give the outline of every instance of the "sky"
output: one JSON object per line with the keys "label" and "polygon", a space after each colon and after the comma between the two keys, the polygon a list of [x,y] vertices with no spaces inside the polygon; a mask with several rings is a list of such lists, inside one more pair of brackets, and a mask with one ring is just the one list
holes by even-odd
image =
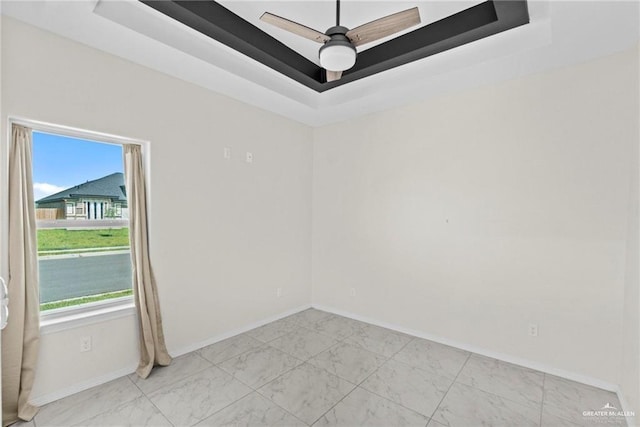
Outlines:
{"label": "sky", "polygon": [[123,162],[122,145],[108,144],[33,131],[33,169],[34,197],[36,201],[41,198],[58,192],[87,181],[97,179],[115,172],[123,172]]}

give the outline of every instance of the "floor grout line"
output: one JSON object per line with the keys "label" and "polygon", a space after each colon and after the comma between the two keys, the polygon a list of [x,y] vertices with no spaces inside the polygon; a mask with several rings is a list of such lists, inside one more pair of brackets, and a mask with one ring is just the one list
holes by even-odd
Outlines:
{"label": "floor grout line", "polygon": [[[295,328],[294,330],[267,342],[261,342],[262,344],[258,347],[249,350],[226,360],[230,360],[248,352],[266,346],[270,347],[296,359],[301,362],[293,367],[282,372],[278,376],[256,388],[253,386],[246,383],[233,374],[230,373],[219,367],[224,372],[229,374],[234,378],[243,384],[252,389],[252,392],[254,392],[266,399],[306,425],[308,424],[291,412],[279,405],[274,401],[259,391],[263,387],[277,380],[288,373],[308,362],[309,360],[317,355],[312,356],[306,360],[304,360],[290,353],[270,345],[269,343],[292,333],[299,329],[303,328],[312,331],[314,330],[307,328],[300,324],[299,327]],[[329,348],[339,344],[339,340]],[[230,404],[229,406],[238,401],[239,399]],[[317,354],[319,354],[329,349],[326,349]],[[252,337],[258,341],[261,341],[256,338]]]}
{"label": "floor grout line", "polygon": [[294,414],[285,408],[280,405],[261,393],[257,390],[254,391],[260,396],[266,399],[270,402],[277,406],[277,407],[281,409],[301,422],[305,425],[309,425],[304,421]]}
{"label": "floor grout line", "polygon": [[[334,408],[348,396],[355,391],[358,387],[358,386],[354,384],[354,388],[351,390],[344,396],[340,399],[332,406],[326,411],[321,414],[315,421],[309,425],[312,426],[315,424],[323,417]],[[352,384],[354,383],[349,383]]]}
{"label": "floor grout line", "polygon": [[428,418],[433,419],[433,417],[446,397],[453,386],[455,384],[458,377],[463,370],[470,358],[473,353],[469,353],[463,364],[451,383],[447,390],[444,394],[440,401],[436,406],[433,412]]}
{"label": "floor grout line", "polygon": [[544,409],[545,388],[546,379],[546,375],[544,372],[543,374],[542,391],[542,395],[540,413],[540,418],[539,425],[542,426],[542,421]]}
{"label": "floor grout line", "polygon": [[223,410],[231,406],[236,403],[245,398],[254,392],[256,391],[252,389],[249,392],[243,395],[242,396],[226,405],[213,413],[204,417],[204,418],[198,420],[191,424],[191,426],[195,426],[196,424],[200,423],[209,418],[213,416]]}
{"label": "floor grout line", "polygon": [[[250,348],[246,350],[217,362],[208,359],[200,352],[206,347],[193,351],[199,353],[200,357],[204,359],[215,366],[237,357],[248,352],[268,344],[254,338],[248,335],[246,336],[257,342],[259,345]],[[238,337],[247,333],[243,333],[230,338],[229,339]],[[215,343],[211,345],[218,344]]]}
{"label": "floor grout line", "polygon": [[[110,408],[90,416],[81,419],[72,425],[80,425],[88,420],[105,414],[120,408],[131,403],[131,401],[126,401],[128,402],[123,402]],[[133,400],[140,398],[138,397],[143,397],[148,398],[137,386],[129,377],[129,375],[125,375],[124,377],[117,378],[104,384],[108,384],[115,381],[125,378],[137,389],[142,393]],[[95,387],[91,388],[84,391],[93,390]],[[36,422],[35,421],[35,415],[33,421],[35,426]],[[76,404],[72,406],[77,406]],[[79,392],[78,394],[83,392]],[[96,386],[97,387],[101,386]]]}
{"label": "floor grout line", "polygon": [[[529,403],[523,403],[520,401],[513,400],[511,397],[507,397],[496,393],[491,391],[486,390],[478,386],[474,385],[467,384],[463,382],[458,382],[458,378],[467,363],[476,353],[470,352],[468,359],[465,363],[460,371],[456,376],[454,383],[468,387],[473,389],[510,402],[518,405],[526,407],[533,408],[533,405],[540,405],[542,410],[542,401],[535,401],[529,400]],[[543,374],[543,383],[542,387],[543,395],[544,397],[544,384],[545,374],[538,371],[534,371]]]}
{"label": "floor grout line", "polygon": [[[178,360],[187,356],[193,354],[201,359],[210,365],[203,368],[190,373],[184,376],[173,379],[169,382],[149,392],[150,394],[175,384],[188,378],[199,373],[216,366],[214,363],[203,357],[199,354],[199,350],[195,350],[194,352],[188,353],[177,358],[173,359],[173,361]],[[126,376],[146,397],[147,393],[139,387],[137,383],[131,379],[131,375],[136,375],[135,372]],[[171,365],[166,366],[157,366],[152,370],[150,375],[154,375],[154,370],[161,369],[167,369],[171,367]],[[144,382],[147,379],[143,379]]]}
{"label": "floor grout line", "polygon": [[[331,372],[324,368],[309,363],[312,366],[322,370],[329,374],[355,385],[355,387],[315,420],[311,425],[315,424],[324,416],[358,388],[375,395],[385,400],[418,414],[425,416],[414,410],[406,407],[385,397],[372,392],[359,386],[373,375],[385,364],[417,338],[409,336],[412,338],[399,349],[390,356],[386,356],[375,352],[356,344],[354,346],[377,356],[387,359],[362,380],[358,383],[354,383]],[[307,363],[313,358],[342,344],[352,345],[344,341],[356,334],[354,332],[342,339],[335,336],[328,335],[316,330],[302,326],[306,329],[323,335],[328,336],[337,341],[337,342],[330,347],[315,355],[308,359],[303,363]],[[315,323],[320,323],[332,319],[330,318],[321,320]],[[359,322],[365,324],[365,322]],[[429,421],[431,419],[427,417]]]}
{"label": "floor grout line", "polygon": [[[337,342],[336,343],[316,354],[312,356],[296,367],[296,368],[303,365],[304,364],[308,364],[313,367],[317,369],[319,369],[329,374],[347,382],[355,386],[354,387],[349,393],[348,393],[344,396],[326,411],[324,412],[316,419],[310,424],[309,425],[311,426],[316,423],[327,413],[330,411],[343,400],[355,390],[358,388],[358,384],[354,384],[354,383],[339,376],[323,368],[319,367],[307,362],[320,354],[324,353],[343,343],[347,339],[355,334],[355,332],[354,332],[346,337],[341,339],[335,336],[327,334],[325,334],[312,328],[301,325],[300,327],[311,331],[321,335],[329,337],[335,340]],[[321,321],[315,322],[314,321],[314,325],[317,323],[322,323],[331,319],[331,315],[329,318],[319,320]],[[271,401],[275,404],[277,405],[277,403],[272,401],[273,400],[269,399]],[[283,373],[282,375],[278,377],[279,378],[283,375],[285,374]],[[370,352],[373,354],[378,354],[376,353]],[[274,381],[278,379],[276,377],[276,379],[272,380]],[[264,397],[268,399],[268,397],[264,396]],[[298,417],[295,418],[299,419]],[[257,390],[256,391],[259,393]]]}
{"label": "floor grout line", "polygon": [[[284,375],[289,372],[290,372],[306,362],[288,353],[278,349],[274,347],[268,347],[278,351],[279,351],[286,355],[295,359],[301,362],[292,367],[285,370],[272,379],[268,381],[256,388],[256,387],[247,383],[230,372],[219,366],[215,366],[225,373],[231,375],[232,377],[253,390],[259,393],[257,390],[276,380]],[[252,350],[247,351],[241,354],[247,353]],[[260,348],[260,347],[253,349],[254,350]],[[239,355],[234,357],[241,356]]]}
{"label": "floor grout line", "polygon": [[[179,357],[186,356],[190,354],[195,354],[202,359],[211,365],[181,378],[173,381],[166,385],[149,392],[150,395],[171,385],[173,385],[179,382],[187,379],[213,367],[230,376],[242,384],[248,387],[251,391],[235,400],[219,410],[191,424],[192,426],[203,421],[216,413],[237,402],[252,393],[254,389],[220,367],[200,354],[200,349],[198,349]],[[175,425],[169,418],[151,399],[129,376],[126,377],[138,388],[147,399],[159,412],[171,425],[175,427]]]}
{"label": "floor grout line", "polygon": [[[354,385],[354,388],[345,395],[326,411],[317,418],[311,425],[312,426],[320,420],[324,416],[334,408],[346,398],[359,388],[359,385],[365,381],[379,369],[382,364],[371,372],[368,376],[358,383],[354,383],[331,372],[323,368],[318,368],[328,373],[350,383]],[[340,344],[343,342],[338,342],[335,346]]]}
{"label": "floor grout line", "polygon": [[149,397],[143,392],[143,395],[149,402],[158,412],[170,425],[175,427],[175,424],[166,416]]}
{"label": "floor grout line", "polygon": [[[212,362],[205,358],[199,354],[199,349],[187,354],[195,353],[199,356],[204,360],[211,364],[211,366],[186,376],[178,380],[170,382],[171,383],[157,389],[149,392],[149,394],[155,393],[157,391],[193,376],[213,367],[214,367],[225,373],[227,373],[218,367]],[[148,394],[141,389],[134,381],[129,378],[134,385],[140,390],[145,397],[172,426],[177,427],[170,419],[153,401],[148,395]],[[209,417],[202,418],[191,425],[194,425]]]}
{"label": "floor grout line", "polygon": [[[389,399],[379,395],[361,387],[361,383],[362,384],[379,370],[383,366],[394,356],[405,348],[413,339],[411,339],[397,351],[393,355],[389,357],[381,364],[362,380],[358,383],[357,383],[353,389],[326,411],[317,419],[316,419],[312,425],[316,423],[324,416],[341,402],[355,391],[355,390],[360,389],[364,391],[375,395],[381,398],[411,411],[418,414],[423,415],[409,408],[407,408]],[[387,356],[380,355],[364,348],[359,347],[373,354],[385,357]],[[338,376],[330,372],[325,369],[325,371],[333,375]],[[340,342],[336,344],[336,346],[340,344]],[[351,382],[343,378],[346,381]]]}
{"label": "floor grout line", "polygon": [[297,416],[268,397],[258,390],[275,381],[286,374],[303,365],[308,362],[303,360],[303,362],[288,370],[272,380],[264,384],[258,388],[252,390],[261,396],[268,400],[283,410],[302,422],[303,424],[311,426],[308,424]]}

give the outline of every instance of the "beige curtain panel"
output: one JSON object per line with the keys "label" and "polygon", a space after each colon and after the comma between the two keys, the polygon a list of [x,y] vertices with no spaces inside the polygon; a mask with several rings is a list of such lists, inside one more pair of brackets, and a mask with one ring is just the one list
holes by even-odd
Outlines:
{"label": "beige curtain panel", "polygon": [[9,156],[9,269],[8,273],[9,307],[9,317],[7,326],[2,332],[2,401],[3,425],[6,426],[20,419],[27,421],[32,420],[38,409],[28,403],[34,380],[39,338],[39,291],[35,209],[32,180],[32,136],[31,129],[13,124]]}
{"label": "beige curtain panel", "polygon": [[129,144],[124,146],[126,185],[130,220],[130,241],[133,272],[133,281],[134,297],[138,318],[140,333],[140,362],[136,372],[140,378],[147,378],[155,365],[168,366],[172,360],[166,349],[156,285],[149,257],[147,208],[145,183],[141,149],[138,145]]}

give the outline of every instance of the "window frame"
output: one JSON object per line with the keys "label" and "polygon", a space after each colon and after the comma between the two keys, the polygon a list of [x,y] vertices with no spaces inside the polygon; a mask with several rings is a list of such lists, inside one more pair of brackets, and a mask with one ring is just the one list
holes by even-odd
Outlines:
{"label": "window frame", "polygon": [[[128,296],[70,307],[67,307],[40,312],[40,325],[41,333],[47,333],[77,327],[83,324],[89,324],[111,318],[135,315],[135,310],[133,296]],[[7,164],[11,137],[12,124],[26,126],[36,132],[50,133],[68,137],[83,139],[103,143],[115,145],[135,144],[141,146],[142,155],[144,166],[144,176],[146,188],[148,212],[151,212],[150,187],[150,142],[118,135],[55,124],[17,117],[9,116],[7,120],[7,129],[5,143],[3,147],[5,162]],[[8,248],[8,221],[3,221],[2,227],[1,240],[2,253],[7,254],[4,248]],[[3,189],[8,186],[8,171],[5,167],[5,174],[3,178]],[[8,271],[7,255],[3,255],[0,263],[7,266],[3,271]],[[1,218],[8,218],[4,211]],[[151,229],[149,225],[149,235],[151,235]],[[7,207],[7,202],[2,204]]]}
{"label": "window frame", "polygon": [[67,216],[69,215],[76,216],[75,203],[69,202],[65,202],[65,213]]}

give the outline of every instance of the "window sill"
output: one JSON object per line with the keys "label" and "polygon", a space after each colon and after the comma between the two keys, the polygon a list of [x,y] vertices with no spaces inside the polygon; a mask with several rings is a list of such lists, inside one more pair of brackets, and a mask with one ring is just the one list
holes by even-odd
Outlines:
{"label": "window sill", "polygon": [[41,335],[45,335],[92,324],[99,323],[114,319],[131,316],[135,316],[135,306],[132,297],[129,296],[108,301],[86,304],[82,306],[56,309],[41,313],[40,318],[40,331]]}

